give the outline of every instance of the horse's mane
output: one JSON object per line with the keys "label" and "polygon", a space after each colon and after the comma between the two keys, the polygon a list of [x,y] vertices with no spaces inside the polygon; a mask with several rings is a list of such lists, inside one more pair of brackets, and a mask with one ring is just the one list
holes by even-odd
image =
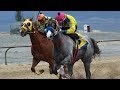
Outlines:
{"label": "horse's mane", "polygon": [[52,18],[50,19],[49,19],[47,24],[46,27],[52,26],[50,27],[52,27],[56,30],[60,29],[59,28],[59,25],[56,19]]}
{"label": "horse's mane", "polygon": [[33,26],[34,30],[36,30],[38,32],[40,32],[38,33],[45,36],[45,34],[43,30],[39,31],[38,31],[37,24],[36,22],[33,22]]}

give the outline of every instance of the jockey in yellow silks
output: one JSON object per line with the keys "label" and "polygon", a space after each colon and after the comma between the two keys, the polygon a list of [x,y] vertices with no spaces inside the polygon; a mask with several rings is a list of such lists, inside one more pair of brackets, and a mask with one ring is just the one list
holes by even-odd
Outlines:
{"label": "jockey in yellow silks", "polygon": [[82,34],[76,32],[77,30],[77,22],[73,16],[66,14],[65,14],[61,12],[60,11],[56,17],[56,19],[61,27],[63,33],[66,34],[72,38],[76,41],[79,42],[79,48],[78,46],[79,49],[87,45],[88,44],[86,40]]}

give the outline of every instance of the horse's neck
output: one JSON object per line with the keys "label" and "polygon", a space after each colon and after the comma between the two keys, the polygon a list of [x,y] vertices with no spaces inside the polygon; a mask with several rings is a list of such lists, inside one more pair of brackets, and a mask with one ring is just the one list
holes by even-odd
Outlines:
{"label": "horse's neck", "polygon": [[[66,48],[74,47],[75,45],[74,41],[67,35],[62,34],[64,33],[61,33],[57,34],[54,38],[54,45],[56,49],[61,50],[62,48],[63,52]],[[69,49],[68,48],[68,50],[69,50]]]}
{"label": "horse's neck", "polygon": [[53,44],[54,42],[54,46],[57,46],[55,47],[59,49],[63,48],[64,44],[64,40],[63,35],[64,34],[60,33],[55,36],[53,42],[54,40]]}
{"label": "horse's neck", "polygon": [[41,43],[42,41],[43,35],[38,32],[38,30],[33,30],[36,32],[34,33],[29,34],[30,36],[30,38],[32,45],[36,45]]}

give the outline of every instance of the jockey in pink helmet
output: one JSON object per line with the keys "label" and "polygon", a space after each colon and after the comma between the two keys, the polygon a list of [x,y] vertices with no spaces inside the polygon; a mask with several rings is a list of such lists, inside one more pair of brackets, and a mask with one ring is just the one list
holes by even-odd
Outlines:
{"label": "jockey in pink helmet", "polygon": [[86,43],[87,42],[82,34],[76,32],[77,30],[77,21],[76,20],[73,16],[60,12],[59,11],[56,17],[56,19],[61,27],[63,33],[68,35],[69,36],[74,40],[76,41],[77,39],[80,45],[81,43],[80,47],[81,45],[81,47],[85,45]]}
{"label": "jockey in pink helmet", "polygon": [[65,18],[65,14],[63,13],[58,13],[58,17],[57,15],[56,19],[58,22],[58,23],[62,22]]}
{"label": "jockey in pink helmet", "polygon": [[61,12],[59,12],[56,18],[56,19],[58,22],[62,27],[61,29],[62,29],[65,34],[71,34],[75,33],[75,32],[77,29],[77,22],[73,16],[66,14],[65,14]]}

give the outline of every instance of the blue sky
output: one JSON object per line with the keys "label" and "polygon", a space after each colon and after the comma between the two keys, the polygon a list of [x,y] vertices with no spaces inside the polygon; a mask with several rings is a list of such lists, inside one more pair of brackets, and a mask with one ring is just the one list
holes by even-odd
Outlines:
{"label": "blue sky", "polygon": [[[79,29],[83,29],[83,25],[86,24],[87,24],[91,25],[92,29],[97,29],[105,31],[120,31],[120,11],[62,11],[64,12],[68,14],[69,14],[73,15],[76,19],[77,20]],[[1,29],[0,30],[0,32],[7,31],[9,31],[9,24],[17,22],[15,20],[15,11],[0,11],[0,28],[3,28]],[[55,17],[58,11],[41,11],[46,15],[51,17]],[[34,11],[24,11],[23,14],[25,18],[28,18],[33,16],[34,15]],[[36,11],[36,15],[38,12],[39,11]]]}

